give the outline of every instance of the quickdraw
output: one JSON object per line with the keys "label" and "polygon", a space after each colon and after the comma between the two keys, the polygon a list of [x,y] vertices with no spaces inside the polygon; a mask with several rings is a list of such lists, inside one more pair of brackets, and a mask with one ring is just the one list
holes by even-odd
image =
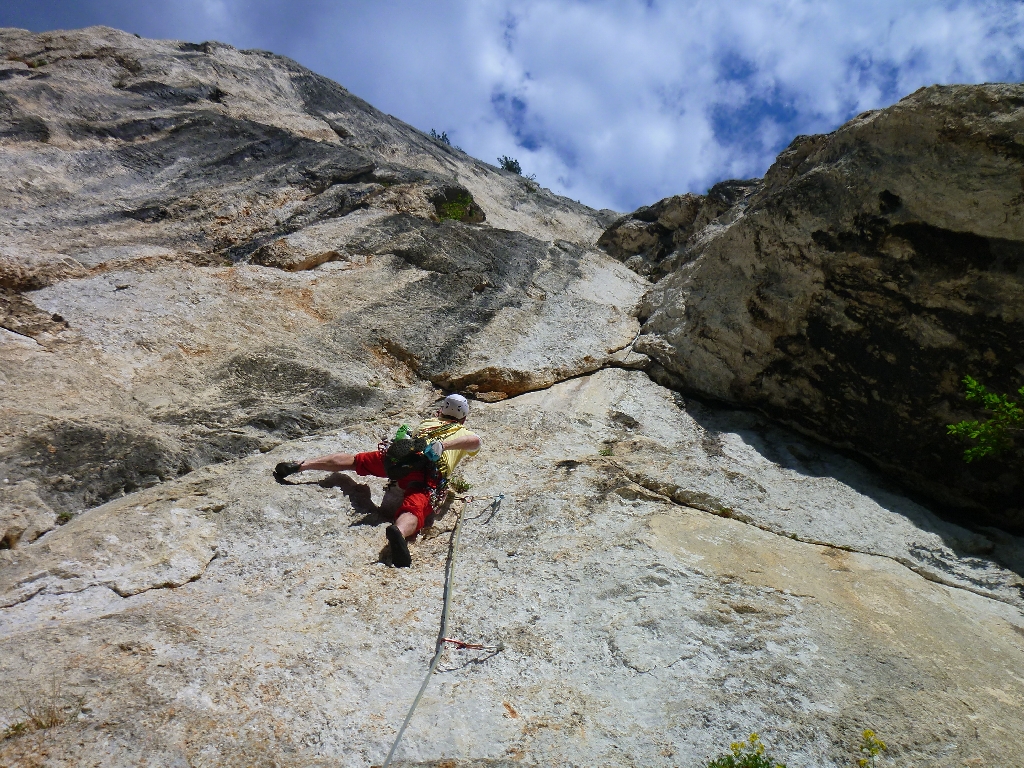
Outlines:
{"label": "quickdraw", "polygon": [[458,648],[465,649],[498,651],[505,649],[502,643],[495,646],[490,646],[474,643],[470,643],[452,638],[445,637],[442,642],[451,644]]}

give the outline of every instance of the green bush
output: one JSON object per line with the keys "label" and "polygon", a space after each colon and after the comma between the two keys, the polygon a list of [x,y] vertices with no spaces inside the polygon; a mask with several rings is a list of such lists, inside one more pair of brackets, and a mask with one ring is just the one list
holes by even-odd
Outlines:
{"label": "green bush", "polygon": [[522,176],[522,169],[519,161],[511,157],[503,155],[497,159],[502,170],[509,171]]}
{"label": "green bush", "polygon": [[765,747],[757,733],[752,733],[746,742],[735,742],[730,745],[730,752],[712,760],[707,764],[707,768],[786,768],[784,764],[776,761],[767,754]]}
{"label": "green bush", "polygon": [[430,129],[430,136],[441,143],[446,145],[451,146],[450,140],[446,132],[437,133],[434,129]]}
{"label": "green bush", "polygon": [[[989,392],[986,387],[970,376],[965,376],[963,381],[966,390],[965,397],[969,401],[980,403],[983,409],[992,415],[986,421],[966,420],[947,425],[948,434],[965,439],[977,441],[974,445],[966,449],[963,456],[965,463],[990,455],[995,456],[1014,447],[1013,435],[1024,431],[1024,410],[1017,402],[1009,400],[1008,396]],[[1024,398],[1024,386],[1016,391]]]}
{"label": "green bush", "polygon": [[457,195],[453,200],[439,203],[436,207],[439,219],[443,221],[447,219],[461,221],[466,219],[470,215],[473,201],[471,196],[464,192]]}

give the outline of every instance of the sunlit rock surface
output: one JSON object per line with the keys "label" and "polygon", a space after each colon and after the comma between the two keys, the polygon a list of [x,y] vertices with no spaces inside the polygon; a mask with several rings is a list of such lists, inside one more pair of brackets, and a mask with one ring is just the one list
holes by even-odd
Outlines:
{"label": "sunlit rock surface", "polygon": [[[402,764],[451,758],[458,766],[505,758],[536,765],[698,765],[739,735],[758,730],[791,765],[847,766],[861,728],[883,732],[901,762],[945,766],[1024,761],[1016,735],[1024,725],[1024,631],[1018,575],[977,554],[978,538],[889,493],[851,462],[750,417],[687,406],[639,372],[608,370],[494,404],[475,403],[472,424],[489,446],[465,468],[474,495],[506,495],[496,512],[480,500],[466,507],[449,636],[502,651],[449,649],[398,751]],[[390,419],[277,447],[270,453],[211,467],[92,510],[35,544],[9,552],[3,574],[4,620],[0,674],[16,683],[2,695],[13,706],[17,687],[34,692],[55,669],[89,709],[74,723],[1,743],[8,763],[46,749],[52,764],[134,765],[138,762],[379,766],[426,671],[438,632],[447,545],[460,505],[457,501],[413,548],[414,568],[396,571],[381,562],[380,480],[324,489],[319,472],[282,487],[268,479],[273,464],[285,458],[365,447]],[[927,564],[945,583],[919,575],[899,561]],[[195,580],[171,590],[165,582],[193,572]]]}
{"label": "sunlit rock surface", "polygon": [[[0,340],[0,537],[0,732],[0,766],[380,766],[424,676],[437,640],[445,572],[455,521],[464,514],[448,636],[490,649],[448,648],[397,752],[397,765],[697,766],[755,730],[788,765],[848,767],[862,728],[876,729],[901,765],[1023,765],[1024,553],[1020,539],[994,528],[966,529],[942,519],[853,460],[756,415],[696,402],[653,382],[632,343],[648,281],[595,247],[611,216],[556,197],[418,133],[286,59],[211,43],[155,42],[100,28],[48,35],[1,31]],[[335,451],[369,450],[401,424],[429,415],[448,388],[473,396],[470,425],[485,440],[482,452],[463,466],[474,501],[454,500],[412,546],[413,568],[393,569],[383,535],[382,480],[308,473],[280,486],[269,475],[275,463]],[[41,707],[55,708],[65,721],[47,728],[17,730]]]}
{"label": "sunlit rock surface", "polygon": [[542,387],[620,359],[639,328],[633,313],[646,282],[594,248],[604,215],[535,187],[425,136],[353,97],[346,90],[282,57],[220,45],[146,41],[111,29],[37,35],[7,29],[2,34],[0,125],[0,269],[4,418],[0,431],[0,465],[11,483],[32,482],[38,495],[56,511],[73,512],[205,465],[269,447],[289,438],[405,407],[425,393],[424,384],[462,388],[495,399]]}

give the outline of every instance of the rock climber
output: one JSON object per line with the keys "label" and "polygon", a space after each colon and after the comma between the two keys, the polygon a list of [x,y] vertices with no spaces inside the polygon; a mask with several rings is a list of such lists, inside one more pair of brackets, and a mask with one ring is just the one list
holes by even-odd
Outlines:
{"label": "rock climber", "polygon": [[[407,474],[393,480],[385,497],[400,493],[401,502],[394,513],[393,521],[385,531],[395,567],[407,567],[412,565],[408,542],[418,534],[432,510],[431,491],[451,477],[456,467],[464,458],[475,455],[481,447],[481,438],[464,426],[469,413],[469,403],[465,397],[454,393],[446,397],[434,417],[424,420],[411,436],[427,441],[421,455],[436,466],[413,463]],[[274,476],[278,482],[295,473],[314,470],[334,472],[352,470],[361,476],[388,477],[385,453],[379,450],[355,454],[337,453],[297,462],[282,462],[275,467]],[[402,471],[392,470],[391,478]],[[382,502],[382,510],[389,506]]]}

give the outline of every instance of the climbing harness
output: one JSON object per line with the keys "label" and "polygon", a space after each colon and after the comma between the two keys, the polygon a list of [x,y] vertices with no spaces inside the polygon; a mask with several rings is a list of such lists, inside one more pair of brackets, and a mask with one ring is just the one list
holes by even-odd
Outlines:
{"label": "climbing harness", "polygon": [[439,462],[431,461],[422,454],[428,444],[435,441],[442,442],[463,429],[463,425],[458,423],[440,425],[420,432],[415,438],[409,436],[409,426],[402,424],[393,440],[384,440],[378,443],[378,451],[381,455],[389,481],[394,482],[417,470],[422,471],[427,479],[421,485],[429,491],[432,510],[440,508],[448,492],[449,473],[452,471],[443,455]]}
{"label": "climbing harness", "polygon": [[[446,577],[439,635],[437,640],[434,654],[425,677],[402,725],[381,768],[388,768],[405,731],[434,673],[447,643],[457,647],[500,651],[504,646],[486,646],[467,643],[447,637],[448,616],[454,584],[454,575],[458,546],[465,509],[473,502],[481,499],[471,496],[454,498],[464,503],[459,511],[450,545],[446,570]],[[491,497],[490,509],[492,513],[488,520],[496,514],[504,497],[504,493]]]}

